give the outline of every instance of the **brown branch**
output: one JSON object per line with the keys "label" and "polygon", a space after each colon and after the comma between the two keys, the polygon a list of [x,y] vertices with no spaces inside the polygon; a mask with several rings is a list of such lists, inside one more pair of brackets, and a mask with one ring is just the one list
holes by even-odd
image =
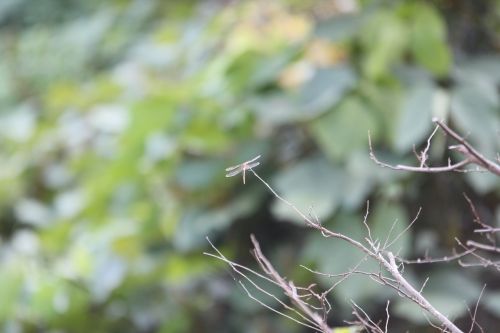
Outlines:
{"label": "brown branch", "polygon": [[[452,130],[440,120],[435,117],[432,121],[438,125],[436,127],[427,140],[427,144],[423,151],[419,154],[416,154],[417,160],[419,160],[419,166],[412,166],[399,164],[397,165],[391,165],[383,162],[378,159],[375,154],[372,146],[370,133],[368,133],[369,147],[369,156],[377,165],[394,170],[425,173],[439,173],[453,171],[461,172],[476,171],[481,171],[479,170],[464,170],[463,167],[469,164],[475,164],[500,177],[500,165],[491,160],[488,159],[476,150],[462,137]],[[450,146],[448,148],[459,152],[466,158],[453,164],[449,160],[447,166],[433,167],[429,167],[426,163],[428,159],[428,151],[430,147],[431,140],[438,128],[439,128],[461,144]]]}
{"label": "brown branch", "polygon": [[500,228],[487,227],[487,228],[480,229],[476,229],[475,228],[474,233],[495,233],[500,232]]}
{"label": "brown branch", "polygon": [[327,238],[331,237],[341,239],[352,245],[380,263],[392,276],[396,281],[398,285],[403,287],[401,291],[406,297],[413,301],[437,319],[448,330],[453,333],[462,333],[462,331],[445,316],[430,304],[426,298],[420,293],[402,276],[396,263],[394,255],[390,252],[383,253],[376,248],[371,249],[366,247],[361,243],[343,234],[331,231],[323,226],[318,222],[314,221],[303,213],[294,205],[282,197],[264,180],[252,169],[250,170],[274,195],[278,199],[294,210],[304,221],[307,225],[320,231],[323,236]]}
{"label": "brown branch", "polygon": [[370,158],[378,165],[382,167],[400,171],[418,172],[423,173],[438,173],[452,171],[456,171],[460,170],[472,161],[468,159],[461,161],[454,164],[449,163],[448,166],[442,167],[428,167],[422,164],[419,166],[411,166],[399,164],[394,166],[383,162],[378,159],[375,154],[372,147],[371,138],[370,134],[368,135],[369,143],[369,154]]}
{"label": "brown branch", "polygon": [[466,194],[467,193],[463,193],[463,195],[468,203],[474,217],[474,220],[472,220],[481,226],[481,227],[486,228],[491,228],[490,226],[482,222],[481,218],[480,218],[475,206],[472,201]]}
{"label": "brown branch", "polygon": [[441,257],[437,258],[431,258],[427,256],[423,258],[419,258],[411,260],[406,259],[398,257],[396,257],[397,261],[406,264],[426,264],[444,262],[451,262],[451,261],[459,259],[475,251],[477,249],[468,249],[463,252],[454,254],[455,255]]}
{"label": "brown branch", "polygon": [[469,240],[469,241],[466,242],[467,246],[469,246],[486,251],[498,253],[500,253],[500,249],[499,247],[485,244]]}
{"label": "brown branch", "polygon": [[[477,253],[477,251],[474,251],[474,252],[469,253],[479,261],[477,262],[462,262],[464,261],[460,260],[457,262],[463,267],[476,267],[474,266],[490,267],[490,266],[500,271],[500,262],[495,262],[488,259],[484,257]],[[455,238],[455,240],[458,244],[461,247],[466,250],[470,249],[465,245],[457,238]]]}
{"label": "brown branch", "polygon": [[493,174],[500,176],[500,165],[499,165],[483,156],[482,154],[472,147],[472,145],[466,141],[463,137],[458,134],[451,129],[442,121],[437,118],[433,118],[433,122],[437,124],[444,132],[460,143],[461,144],[456,146],[452,146],[449,148],[457,151],[461,153],[472,163],[479,165],[489,171]]}
{"label": "brown branch", "polygon": [[476,320],[477,312],[479,305],[481,299],[483,294],[486,287],[486,285],[484,285],[477,300],[475,305],[474,312],[471,317],[471,326],[469,330],[469,333],[472,333],[474,328],[474,326],[478,326],[482,333],[483,331],[483,330]]}
{"label": "brown branch", "polygon": [[[368,238],[370,247],[367,247],[360,242],[343,234],[332,231],[326,228],[320,224],[319,220],[307,216],[293,204],[279,195],[275,190],[252,169],[249,169],[273,194],[276,198],[284,203],[294,210],[304,221],[306,225],[318,230],[326,238],[330,237],[344,240],[376,261],[393,277],[391,278],[385,277],[381,273],[369,275],[375,280],[396,290],[398,294],[414,302],[438,320],[441,325],[448,331],[454,333],[464,333],[444,315],[440,312],[417,290],[403,277],[398,266],[394,255],[385,249],[380,249],[380,245],[378,241],[374,245],[372,240]],[[292,281],[287,281],[279,275],[267,258],[263,255],[259,244],[253,235],[251,237],[254,247],[253,254],[264,272],[272,280],[284,291],[287,296],[298,309],[291,309],[320,331],[325,332],[331,331],[326,322],[325,317],[317,313],[312,306],[304,301]],[[322,301],[326,299],[326,294],[318,295],[309,290],[311,295]],[[235,266],[234,266],[218,252],[223,261],[227,261],[235,271]],[[407,227],[403,232],[397,235],[396,240],[409,229]],[[393,244],[395,240],[389,242],[389,246]],[[306,326],[311,327],[309,324],[301,323]],[[282,313],[277,312],[287,317],[292,318]],[[368,227],[365,217],[364,223]],[[416,219],[410,224],[410,226],[414,223]],[[257,286],[258,291],[262,289]],[[284,305],[288,310],[288,306]],[[274,308],[273,311],[278,312]]]}
{"label": "brown branch", "polygon": [[479,229],[475,229],[474,232],[477,233],[485,234],[487,239],[490,243],[490,245],[485,244],[477,242],[471,240],[467,241],[467,246],[470,246],[476,249],[492,252],[500,253],[500,248],[497,246],[496,241],[495,234],[500,231],[500,228],[494,228],[487,224],[482,221],[479,215],[475,206],[470,198],[464,193],[463,194],[469,205],[471,210],[474,217],[473,221],[478,224],[483,228]]}
{"label": "brown branch", "polygon": [[287,282],[284,278],[282,278],[262,252],[260,245],[253,234],[250,236],[254,247],[253,253],[256,259],[265,273],[269,275],[271,279],[278,283],[281,288],[294,304],[310,319],[315,322],[317,326],[322,330],[320,331],[327,333],[331,331],[327,324],[319,314],[311,310],[311,308],[298,296],[296,288],[291,281]]}
{"label": "brown branch", "polygon": [[411,285],[400,273],[395,261],[395,258],[391,252],[388,252],[389,265],[387,268],[391,274],[404,288],[407,292],[415,298],[415,302],[431,314],[441,322],[441,324],[454,333],[462,332],[459,328],[454,325],[449,319],[436,309],[435,309],[421,293],[414,289]]}
{"label": "brown branch", "polygon": [[250,298],[254,300],[264,307],[299,324],[319,331],[320,329],[315,322],[305,316],[294,308],[289,306],[276,296],[262,288],[253,280],[240,270],[240,268],[253,274],[271,283],[280,286],[277,282],[264,276],[257,272],[249,268],[233,262],[228,259],[219,251],[207,237],[207,240],[211,246],[218,254],[207,253],[205,252],[202,254],[216,258],[225,262],[231,267],[234,272],[248,282],[260,292],[269,297],[272,298],[284,308],[298,315],[303,320],[300,320],[271,307],[251,294],[250,292],[241,279],[233,276],[233,279],[238,282]]}
{"label": "brown branch", "polygon": [[353,311],[352,313],[359,321],[357,324],[364,327],[367,331],[377,333],[384,333],[384,331],[374,322],[373,321],[365,311],[352,300],[351,301]]}

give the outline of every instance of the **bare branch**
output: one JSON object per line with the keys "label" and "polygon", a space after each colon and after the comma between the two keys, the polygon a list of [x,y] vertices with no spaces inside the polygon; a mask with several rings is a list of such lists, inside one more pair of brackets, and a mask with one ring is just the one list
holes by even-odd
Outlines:
{"label": "bare branch", "polygon": [[261,266],[264,271],[270,276],[272,280],[276,281],[280,286],[293,303],[310,319],[319,327],[322,332],[330,332],[331,330],[321,316],[317,313],[311,310],[311,308],[299,297],[297,295],[296,289],[291,281],[288,284],[285,279],[282,278],[262,252],[260,245],[253,234],[251,236],[251,240],[254,246],[253,252],[258,262]]}
{"label": "bare branch", "polygon": [[424,258],[420,258],[412,260],[404,259],[405,258],[396,257],[397,261],[407,264],[426,264],[444,262],[451,262],[451,261],[459,259],[475,251],[475,249],[468,249],[463,252],[454,254],[455,255],[441,257],[437,258],[431,258],[426,255]]}
{"label": "bare branch", "polygon": [[[475,263],[471,262],[466,263],[461,260],[458,261],[461,266],[464,267],[472,267],[477,266],[490,267],[490,266],[500,271],[500,262],[495,262],[488,259],[478,254],[476,250],[473,252],[469,253],[479,261]],[[463,249],[468,250],[470,249],[465,245],[457,238],[455,238],[455,240]]]}
{"label": "bare branch", "polygon": [[[476,150],[462,137],[452,130],[442,121],[434,117],[433,121],[437,126],[427,140],[427,145],[421,153],[416,155],[419,162],[419,166],[411,166],[399,164],[394,166],[383,162],[378,159],[375,154],[372,146],[370,133],[368,133],[369,147],[369,155],[372,160],[381,167],[404,171],[426,173],[439,173],[453,171],[463,172],[474,171],[481,171],[479,170],[464,170],[463,167],[469,164],[475,164],[500,177],[500,165],[491,160],[488,159]],[[465,158],[459,162],[452,164],[448,159],[448,166],[432,167],[427,166],[428,154],[432,138],[435,134],[438,128],[460,143],[459,145],[453,145],[448,147],[448,149],[460,152]]]}
{"label": "bare branch", "polygon": [[371,332],[381,333],[385,332],[374,322],[373,321],[365,311],[352,300],[351,301],[352,306],[353,310],[352,314],[353,313],[359,321],[359,324],[365,328],[367,330]]}
{"label": "bare branch", "polygon": [[394,255],[390,251],[387,254],[389,260],[389,264],[388,269],[392,275],[404,288],[414,299],[414,300],[420,307],[424,309],[430,313],[441,322],[441,324],[454,333],[463,332],[457,327],[445,316],[431,305],[426,298],[409,284],[408,281],[401,276],[395,261]]}
{"label": "bare branch", "polygon": [[[386,253],[387,258],[381,253],[370,249],[366,247],[361,243],[343,234],[334,232],[324,227],[318,222],[314,221],[303,213],[294,205],[282,197],[252,169],[249,170],[268,187],[275,197],[290,207],[304,220],[307,225],[320,231],[324,237],[331,237],[341,239],[349,243],[380,263],[392,276],[396,280],[398,285],[403,287],[401,288],[392,284],[385,279],[381,278],[384,283],[396,289],[401,293],[416,303],[422,308],[434,316],[444,326],[451,332],[456,333],[463,332],[445,316],[436,309],[401,275],[395,261],[394,255],[390,252]],[[395,238],[397,239],[409,229],[407,228]],[[394,239],[389,245],[393,245]],[[417,217],[421,211],[419,210]],[[412,226],[416,219],[411,224]]]}
{"label": "bare branch", "polygon": [[[415,217],[414,218],[407,227],[392,240],[387,246],[388,249],[391,245],[392,245],[403,235],[410,229],[417,220],[421,212],[422,208],[420,206],[419,209]],[[385,247],[384,250],[386,249]]]}
{"label": "bare branch", "polygon": [[371,140],[370,133],[368,137],[369,139],[369,147],[370,151],[369,154],[370,158],[377,164],[382,167],[387,168],[394,170],[415,172],[428,173],[437,173],[460,170],[463,167],[472,162],[467,159],[461,161],[454,164],[449,163],[447,167],[428,167],[423,165],[418,167],[414,166],[410,166],[404,165],[399,164],[395,166],[382,162],[377,158],[373,150]]}
{"label": "bare branch", "polygon": [[427,140],[427,144],[425,148],[421,153],[420,156],[420,166],[421,168],[425,166],[426,166],[426,162],[428,158],[428,152],[430,148],[431,142],[432,139],[435,134],[439,128],[439,126],[436,126],[434,130]]}
{"label": "bare branch", "polygon": [[486,229],[487,228],[491,228],[490,226],[482,222],[481,218],[480,218],[478,213],[476,209],[474,204],[472,203],[471,199],[467,196],[465,192],[462,194],[468,203],[472,212],[474,219],[473,221],[480,225],[482,227]]}
{"label": "bare branch", "polygon": [[474,233],[495,233],[500,232],[500,228],[486,227],[488,228],[480,229],[476,229],[475,228]]}
{"label": "bare branch", "polygon": [[475,149],[462,137],[452,130],[442,121],[434,117],[433,122],[435,123],[447,134],[460,143],[460,145],[450,147],[450,149],[456,150],[464,155],[466,159],[473,163],[481,166],[489,171],[493,174],[500,176],[500,165],[499,165],[485,157]]}
{"label": "bare branch", "polygon": [[[279,195],[272,187],[257,174],[253,168],[249,168],[245,171],[251,171],[271,192],[275,197],[296,212],[304,221],[306,225],[319,231],[326,238],[337,238],[345,241],[366,254],[365,260],[369,257],[375,260],[389,273],[391,277],[383,276],[381,272],[377,274],[368,272],[368,274],[372,279],[396,290],[398,294],[411,300],[433,316],[448,331],[454,333],[463,333],[460,329],[429,303],[427,299],[408,282],[402,275],[392,252],[379,249],[380,244],[371,238],[371,232],[366,221],[368,216],[369,205],[363,222],[368,230],[369,248],[360,242],[341,233],[335,232],[321,225],[320,221],[311,215],[307,216],[293,204]],[[326,296],[329,291],[333,290],[336,284],[324,293],[318,295],[309,288],[300,289],[308,291],[307,295],[299,295],[298,290],[293,283],[280,276],[262,252],[259,244],[253,235],[251,237],[254,248],[253,253],[257,261],[268,278],[276,282],[292,302],[296,308],[295,312],[299,314],[309,323],[323,332],[329,332],[330,329],[326,323],[327,303]],[[322,304],[323,316],[316,312],[316,308],[302,299],[314,296]],[[385,245],[390,248],[416,221],[420,213],[420,209],[412,222],[388,244],[386,239]],[[379,327],[365,317],[359,316],[360,321],[377,332],[383,332]],[[352,271],[345,274],[339,283],[357,270],[355,267]],[[232,266],[233,270],[238,267]],[[378,330],[373,327],[377,326]]]}
{"label": "bare branch", "polygon": [[218,255],[207,253],[203,254],[214,257],[227,263],[231,267],[233,271],[247,281],[260,292],[272,298],[280,304],[284,308],[293,312],[302,318],[304,321],[299,320],[271,307],[252,295],[241,280],[233,276],[233,279],[239,283],[245,291],[249,297],[265,307],[304,326],[318,330],[321,330],[315,322],[305,316],[294,308],[289,306],[278,298],[278,297],[261,288],[258,284],[241,271],[239,269],[240,267],[276,285],[281,286],[278,282],[272,280],[244,266],[235,263],[226,258],[213,244],[207,237],[207,240]]}
{"label": "bare branch", "polygon": [[500,253],[500,248],[495,246],[484,244],[469,240],[466,244],[469,246],[474,247],[474,248],[483,250],[498,253]]}
{"label": "bare branch", "polygon": [[368,242],[372,247],[373,245],[373,240],[371,234],[371,230],[367,223],[367,219],[369,214],[369,201],[367,201],[366,210],[366,211],[365,215],[363,219],[363,223],[367,230],[368,238]]}
{"label": "bare branch", "polygon": [[474,328],[474,326],[478,326],[481,331],[483,331],[481,327],[477,324],[476,319],[476,318],[478,307],[484,291],[486,287],[486,285],[484,285],[481,291],[475,306],[473,315],[472,316],[471,326],[469,332],[470,333],[472,333]]}
{"label": "bare branch", "polygon": [[386,306],[386,320],[384,333],[387,333],[388,331],[388,326],[390,317],[389,310],[390,300],[388,300]]}

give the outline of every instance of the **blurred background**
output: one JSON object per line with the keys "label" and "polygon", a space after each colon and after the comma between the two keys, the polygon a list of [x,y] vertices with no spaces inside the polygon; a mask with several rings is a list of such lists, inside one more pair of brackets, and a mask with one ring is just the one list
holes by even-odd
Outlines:
{"label": "blurred background", "polygon": [[[327,289],[334,280],[312,274],[299,265],[329,273],[347,272],[363,257],[344,243],[326,238],[309,228],[248,172],[243,186],[241,177],[225,178],[224,168],[262,154],[261,165],[254,169],[280,193],[305,212],[316,214],[326,226],[360,239],[364,238],[363,216],[370,199],[369,223],[375,236],[385,236],[396,219],[395,231],[404,229],[422,206],[419,222],[395,245],[394,251],[409,258],[451,255],[457,239],[475,239],[472,213],[462,193],[469,195],[484,222],[500,227],[500,181],[488,173],[413,174],[382,169],[369,159],[368,130],[378,157],[391,163],[416,164],[413,152],[422,150],[433,128],[432,116],[445,120],[489,158],[496,159],[500,150],[500,1],[388,1],[366,0],[186,1],[135,0],[1,0],[0,7],[0,331],[4,332],[310,332],[302,327],[261,307],[234,281],[226,265],[201,253],[210,250],[206,235],[230,259],[254,267],[249,236],[253,232],[280,273],[304,287],[314,282]],[[418,286],[429,276],[424,293],[432,303],[466,329],[483,284],[487,283],[476,318],[487,333],[496,331],[500,317],[500,272],[484,267],[462,268],[456,262],[405,267],[405,275]],[[350,299],[355,300],[374,320],[385,319],[385,300],[391,299],[389,332],[434,332],[417,307],[362,275],[346,280],[331,293],[330,325],[341,326],[351,318]],[[432,165],[447,165],[449,140],[439,132],[434,138],[430,153]],[[378,270],[369,261],[364,269]]]}

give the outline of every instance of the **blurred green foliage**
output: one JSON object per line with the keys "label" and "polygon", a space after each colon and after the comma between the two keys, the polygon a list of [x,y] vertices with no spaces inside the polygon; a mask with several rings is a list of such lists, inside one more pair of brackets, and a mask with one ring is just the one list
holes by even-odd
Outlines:
{"label": "blurred green foliage", "polygon": [[[500,150],[500,60],[498,45],[500,4],[486,1],[468,5],[442,1],[255,1],[109,1],[7,0],[0,3],[0,281],[0,330],[10,332],[299,332],[301,328],[260,308],[226,274],[222,264],[200,254],[207,249],[206,235],[212,237],[227,256],[248,262],[248,233],[255,232],[282,273],[308,284],[318,279],[299,267],[302,262],[323,272],[338,273],[352,268],[362,257],[347,246],[302,228],[300,218],[276,200],[249,173],[245,187],[238,178],[225,179],[223,169],[261,153],[264,159],[258,171],[282,194],[304,210],[314,212],[326,225],[359,239],[365,237],[362,222],[367,198],[371,201],[369,222],[376,237],[384,237],[397,219],[394,234],[404,229],[421,204],[425,207],[419,225],[393,245],[394,250],[411,257],[429,252],[436,255],[449,253],[454,237],[469,238],[472,218],[460,193],[466,190],[492,224],[499,223],[500,182],[491,175],[480,173],[428,176],[391,172],[374,165],[368,158],[367,131],[384,161],[411,162],[414,147],[418,150],[432,130],[433,115],[447,120],[484,154],[493,159]],[[474,304],[482,285],[477,271],[446,265],[405,271],[416,284],[430,276],[428,297],[453,318],[468,318],[464,302]],[[426,321],[405,301],[366,278],[356,277],[340,285],[333,293],[332,323],[343,326],[342,319],[349,319],[349,299],[354,299],[373,315],[383,317],[385,298],[393,299],[395,317],[426,326]],[[484,311],[498,320],[500,309],[498,291],[484,295]],[[446,163],[446,139],[436,137],[431,154],[434,163]],[[327,288],[332,282],[321,276],[320,284]],[[366,262],[366,269],[378,269],[373,262]],[[479,25],[468,21],[472,17],[482,21]]]}

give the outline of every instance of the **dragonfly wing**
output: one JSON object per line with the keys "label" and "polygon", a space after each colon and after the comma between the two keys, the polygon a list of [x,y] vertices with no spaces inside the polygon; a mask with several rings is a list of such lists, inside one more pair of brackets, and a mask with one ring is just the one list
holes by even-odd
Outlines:
{"label": "dragonfly wing", "polygon": [[238,168],[240,169],[233,170],[227,173],[226,176],[227,177],[232,177],[238,174],[242,171],[242,168]]}
{"label": "dragonfly wing", "polygon": [[239,165],[231,166],[225,169],[225,171],[231,171],[236,169],[242,166],[240,165],[242,164],[237,164]]}
{"label": "dragonfly wing", "polygon": [[253,162],[255,163],[247,164],[246,166],[247,171],[249,169],[251,169],[261,164],[259,163],[261,162]]}
{"label": "dragonfly wing", "polygon": [[255,161],[261,157],[261,155],[259,155],[250,160],[245,163],[249,164]]}

